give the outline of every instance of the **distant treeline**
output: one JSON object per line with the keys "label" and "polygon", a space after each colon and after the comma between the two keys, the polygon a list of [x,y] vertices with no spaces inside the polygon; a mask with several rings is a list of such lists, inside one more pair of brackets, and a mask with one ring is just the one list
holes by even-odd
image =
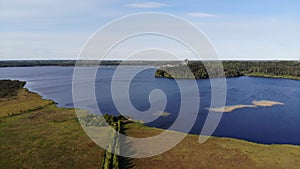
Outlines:
{"label": "distant treeline", "polygon": [[17,95],[17,91],[22,88],[24,87],[25,83],[26,82],[23,82],[15,80],[0,80],[0,98],[9,97]]}
{"label": "distant treeline", "polygon": [[102,60],[101,62],[96,60],[12,60],[8,61],[0,61],[0,67],[21,67],[40,66],[89,66],[98,66],[100,62],[100,65],[112,65],[110,66],[119,65],[133,65],[131,66],[138,65],[155,65],[159,66],[170,63],[175,64],[180,63],[177,61],[130,61],[110,60]]}
{"label": "distant treeline", "polygon": [[[15,60],[11,61],[0,61],[0,67],[22,67],[39,66],[75,66],[76,62],[76,60]],[[84,63],[88,64],[95,63],[95,61],[84,61]],[[113,61],[113,62],[109,64],[119,64]]]}
{"label": "distant treeline", "polygon": [[[223,71],[220,67],[216,62],[212,61],[207,61],[203,62],[197,61],[193,61],[185,65],[184,63],[175,65],[168,66],[164,66],[157,70],[155,74],[156,77],[175,78],[191,78],[202,79],[218,77],[237,77],[245,75],[254,76],[274,77],[278,77],[296,79],[300,79],[300,62],[296,61],[222,61],[223,67]],[[189,71],[193,73],[192,76],[188,73]],[[211,74],[209,76],[207,68]]]}

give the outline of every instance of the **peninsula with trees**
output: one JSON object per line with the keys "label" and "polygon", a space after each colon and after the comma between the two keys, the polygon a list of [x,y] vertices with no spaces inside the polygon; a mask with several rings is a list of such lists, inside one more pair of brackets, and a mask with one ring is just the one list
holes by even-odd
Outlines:
{"label": "peninsula with trees", "polygon": [[[155,73],[155,77],[172,78],[187,78],[204,79],[211,78],[224,77],[231,78],[229,77],[252,76],[264,77],[279,78],[285,78],[297,80],[300,80],[300,61],[222,61],[222,69],[216,61],[191,61],[187,62],[186,59],[184,62],[177,64],[169,65],[165,65],[159,68]],[[208,73],[207,69],[212,70]]]}

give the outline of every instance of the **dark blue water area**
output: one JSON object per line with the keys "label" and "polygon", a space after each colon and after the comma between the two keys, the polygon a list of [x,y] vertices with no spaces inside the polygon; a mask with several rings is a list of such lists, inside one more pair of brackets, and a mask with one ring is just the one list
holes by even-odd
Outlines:
{"label": "dark blue water area", "polygon": [[[269,107],[262,107],[237,109],[231,112],[223,113],[222,118],[217,128],[213,134],[215,136],[237,138],[260,143],[271,144],[275,143],[300,145],[300,81],[285,79],[280,79],[253,77],[242,76],[244,77],[230,78],[226,79],[227,91],[226,105],[252,104],[251,102],[255,100],[267,100],[281,102],[285,105],[276,105]],[[166,129],[170,127],[176,119],[180,110],[181,94],[183,92],[188,95],[196,91],[189,87],[192,80],[179,80],[182,85],[179,87],[175,80],[171,79],[159,78],[154,77],[155,68],[149,68],[138,73],[131,81],[129,87],[129,99],[133,107],[139,111],[147,111],[151,106],[149,99],[149,94],[155,89],[159,89],[163,91],[167,100],[165,111],[171,114],[166,117],[159,117],[153,121],[146,124],[147,125]],[[61,107],[74,107],[72,95],[72,89],[73,67],[45,66],[47,67],[16,67],[0,68],[0,79],[9,79],[22,80],[27,82],[25,87],[32,91],[39,93],[45,99],[50,99],[55,101]],[[119,113],[116,104],[126,103],[123,97],[117,97],[116,102],[113,101],[111,92],[112,88],[111,85],[112,79],[117,67],[102,67],[98,69],[95,81],[95,88],[96,98],[98,105],[92,105],[91,98],[84,98],[84,101],[80,108],[88,109],[93,113],[98,113],[98,107],[102,113],[107,113],[115,115],[127,113],[130,109],[124,109]],[[182,123],[188,123],[192,121],[196,121],[189,133],[195,134],[199,134],[206,119],[211,102],[211,85],[210,80],[196,80],[200,96],[200,101],[199,112],[191,112],[187,109]],[[119,67],[124,74],[120,77],[114,79],[117,87],[113,90],[120,96],[126,95],[126,91],[124,87],[128,81],[129,75],[137,71],[141,67]],[[85,77],[73,83],[82,84],[82,91],[88,90],[85,86]],[[153,100],[152,104],[158,104],[162,102],[164,98],[158,97]],[[196,98],[190,97],[188,101],[191,101]],[[181,131],[180,127],[175,130]]]}

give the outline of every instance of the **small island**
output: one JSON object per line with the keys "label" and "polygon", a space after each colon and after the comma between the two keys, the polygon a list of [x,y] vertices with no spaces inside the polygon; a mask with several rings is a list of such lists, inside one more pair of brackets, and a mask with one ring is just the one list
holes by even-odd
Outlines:
{"label": "small island", "polygon": [[261,101],[254,100],[253,102],[252,100],[252,105],[239,105],[227,106],[216,108],[206,108],[209,110],[215,112],[222,112],[220,113],[227,112],[231,112],[237,109],[246,108],[255,108],[259,106],[264,107],[270,107],[274,105],[284,105],[284,103],[272,101],[266,100],[259,100]]}
{"label": "small island", "polygon": [[170,113],[166,112],[157,112],[153,113],[153,115],[158,116],[166,117],[170,115]]}

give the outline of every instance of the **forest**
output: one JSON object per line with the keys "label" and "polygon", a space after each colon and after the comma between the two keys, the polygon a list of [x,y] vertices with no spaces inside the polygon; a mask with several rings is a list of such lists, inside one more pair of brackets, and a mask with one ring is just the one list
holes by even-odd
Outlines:
{"label": "forest", "polygon": [[25,82],[14,80],[13,81],[9,80],[0,80],[0,98],[9,97],[17,95],[17,91],[22,88],[24,87],[25,83]]}
{"label": "forest", "polygon": [[171,63],[172,64],[177,64],[180,62],[178,61],[137,61],[123,60],[125,61],[119,60],[5,60],[1,61],[0,62],[0,67],[21,67],[42,66],[92,66],[107,65],[112,66],[125,65],[129,65],[133,66],[138,65],[155,65],[160,66],[162,65]]}
{"label": "forest", "polygon": [[203,61],[205,62],[197,61],[191,61],[186,64],[183,63],[175,65],[169,66],[163,66],[158,69],[155,73],[155,77],[176,78],[191,78],[202,79],[220,77],[237,77],[246,75],[249,76],[279,77],[284,78],[296,79],[300,79],[300,61],[222,61],[223,69],[217,62],[213,61]]}

